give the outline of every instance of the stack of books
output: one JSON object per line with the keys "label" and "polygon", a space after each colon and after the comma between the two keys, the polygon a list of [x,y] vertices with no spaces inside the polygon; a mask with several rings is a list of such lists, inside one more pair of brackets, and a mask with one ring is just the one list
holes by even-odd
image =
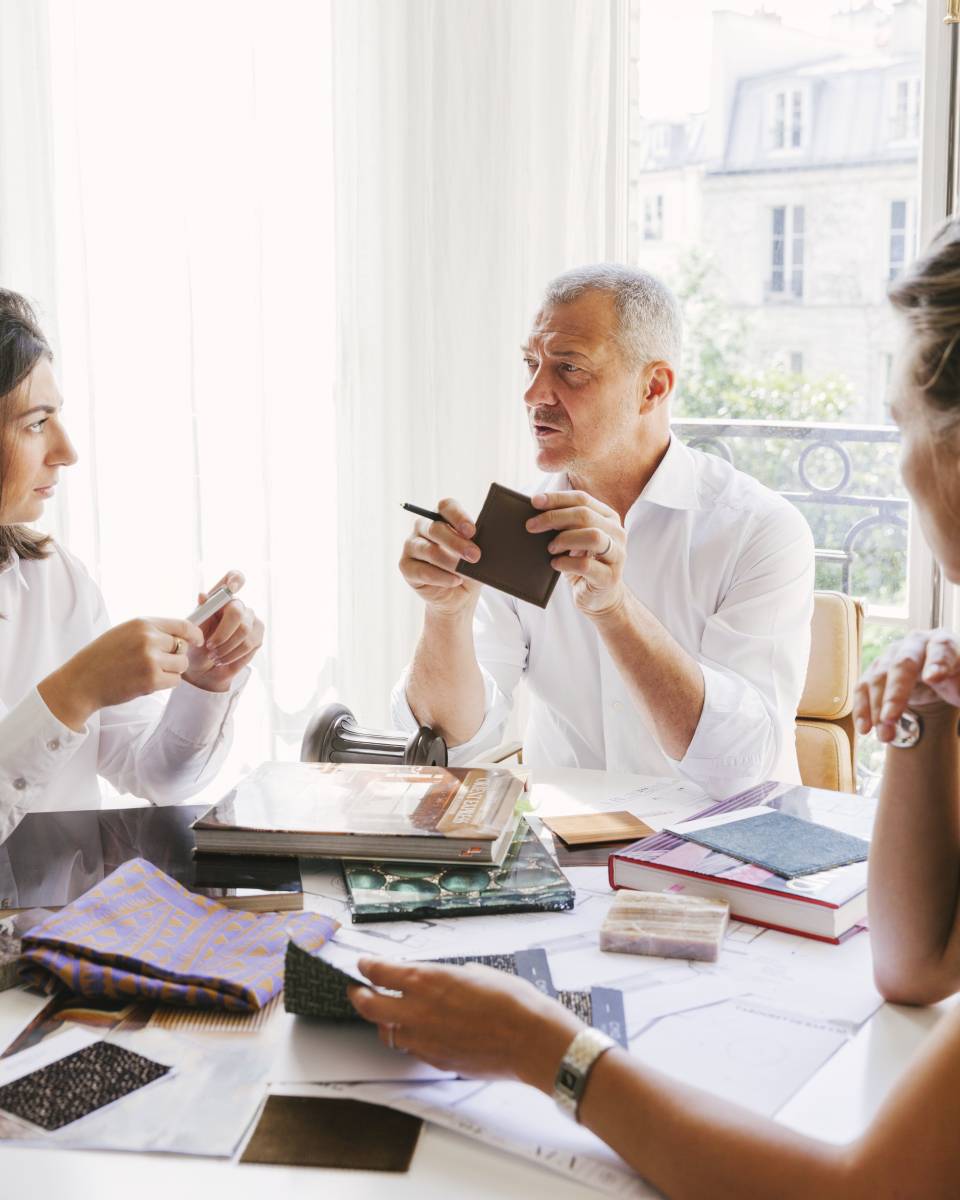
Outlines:
{"label": "stack of books", "polygon": [[192,825],[198,853],[224,855],[291,855],[341,859],[355,922],[573,908],[574,890],[517,812],[524,786],[524,780],[505,768],[449,768],[363,764],[264,763]]}
{"label": "stack of books", "polygon": [[769,782],[750,791],[709,806],[693,817],[611,854],[608,862],[611,887],[651,891],[668,891],[728,901],[732,918],[837,944],[861,925],[866,916],[867,850],[877,804],[861,796]]}

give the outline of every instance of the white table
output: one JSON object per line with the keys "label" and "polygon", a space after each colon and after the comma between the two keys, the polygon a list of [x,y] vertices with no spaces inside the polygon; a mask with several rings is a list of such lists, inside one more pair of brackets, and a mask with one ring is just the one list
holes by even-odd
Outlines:
{"label": "white table", "polygon": [[[229,1164],[223,1161],[166,1156],[36,1150],[0,1144],[0,1197],[53,1195],[79,1200],[134,1196],[139,1200],[168,1200],[176,1195],[227,1194],[236,1200],[263,1200],[265,1191],[288,1200],[325,1195],[328,1188],[350,1197],[456,1197],[461,1200],[499,1195],[536,1195],[548,1190],[555,1200],[596,1195],[592,1189],[433,1125],[425,1125],[408,1174]],[[885,1005],[782,1109],[777,1119],[803,1133],[841,1143],[859,1135],[929,1034],[951,1005],[947,1004],[920,1011]],[[538,811],[568,812],[589,808],[645,782],[641,777],[601,772],[541,771],[536,774],[534,797]],[[0,1037],[9,1000],[0,992]]]}

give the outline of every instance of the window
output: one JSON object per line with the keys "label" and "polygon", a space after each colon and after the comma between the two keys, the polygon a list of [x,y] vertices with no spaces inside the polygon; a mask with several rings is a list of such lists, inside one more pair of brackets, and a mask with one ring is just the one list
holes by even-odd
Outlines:
{"label": "window", "polygon": [[921,106],[921,80],[915,77],[896,80],[894,85],[891,124],[891,141],[910,141],[915,142],[919,139]]}
{"label": "window", "polygon": [[888,280],[893,281],[900,275],[908,262],[916,255],[916,207],[912,200],[900,199],[890,202],[888,246]]}
{"label": "window", "polygon": [[[810,524],[817,550],[816,586],[863,598],[867,605],[864,663],[905,627],[930,624],[934,573],[897,471],[898,433],[883,405],[899,325],[885,295],[888,277],[906,269],[916,252],[921,190],[919,139],[947,119],[948,104],[927,104],[921,119],[921,85],[939,90],[950,77],[950,44],[939,54],[937,73],[923,77],[926,4],[838,4],[836,0],[766,0],[763,5],[697,0],[706,35],[693,45],[687,7],[630,0],[632,46],[631,139],[641,147],[658,121],[673,121],[692,131],[667,163],[644,168],[640,153],[630,166],[630,214],[637,232],[633,260],[660,272],[680,297],[686,324],[685,354],[672,415],[678,437],[722,456],[793,502]],[[659,193],[671,197],[669,254],[643,256],[644,198]],[[931,195],[946,196],[944,154],[930,154],[925,179]],[[864,785],[879,762],[879,749],[868,737],[860,742]],[[671,72],[651,72],[650,45]],[[815,152],[817,171],[808,170],[807,151]]]}
{"label": "window", "polygon": [[664,199],[662,194],[657,194],[653,196],[647,196],[644,200],[643,238],[647,241],[663,239],[663,223]]}
{"label": "window", "polygon": [[775,91],[772,101],[771,148],[776,150],[799,149],[803,147],[805,138],[806,106],[806,92],[802,87]]}
{"label": "window", "polygon": [[803,205],[785,206],[772,208],[772,241],[769,291],[772,295],[789,296],[798,299],[803,298],[804,284],[804,261],[805,211]]}

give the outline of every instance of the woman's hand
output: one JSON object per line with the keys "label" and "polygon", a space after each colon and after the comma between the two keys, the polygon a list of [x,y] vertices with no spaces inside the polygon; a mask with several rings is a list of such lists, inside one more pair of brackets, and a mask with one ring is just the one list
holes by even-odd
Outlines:
{"label": "woman's hand", "polygon": [[399,963],[364,958],[358,965],[371,983],[401,995],[386,995],[358,985],[349,990],[351,1002],[362,1017],[378,1025],[382,1042],[414,1055],[437,1067],[470,1077],[516,1079],[550,1091],[562,1055],[582,1025],[580,1021],[555,1001],[543,995],[533,985],[514,976],[477,964],[458,966]]}
{"label": "woman's hand", "polygon": [[585,492],[569,491],[532,496],[532,504],[545,511],[525,522],[530,533],[557,531],[549,546],[553,567],[568,576],[577,608],[588,615],[598,616],[613,610],[623,601],[625,590],[622,577],[626,553],[626,534],[617,512]]}
{"label": "woman's hand", "polygon": [[[192,685],[207,691],[228,691],[235,676],[250,662],[261,646],[264,638],[264,625],[252,610],[237,599],[233,599],[201,625],[203,645],[189,650],[189,665],[182,677]],[[246,581],[241,571],[230,571],[210,589],[210,593],[201,593],[197,600],[201,604],[220,587],[227,586],[235,595]]]}
{"label": "woman's hand", "polygon": [[960,707],[960,645],[948,631],[940,629],[932,631],[916,631],[886,649],[874,662],[857,685],[853,711],[858,732],[864,734],[875,728],[880,742],[890,742],[895,736],[897,722],[906,708],[917,709],[944,706]]}
{"label": "woman's hand", "polygon": [[111,629],[90,643],[38,685],[38,690],[49,710],[67,726],[79,732],[93,713],[104,707],[119,704],[144,695],[176,686],[188,667],[187,646],[200,647],[203,643],[202,631],[190,622],[178,619],[152,618],[131,620]]}

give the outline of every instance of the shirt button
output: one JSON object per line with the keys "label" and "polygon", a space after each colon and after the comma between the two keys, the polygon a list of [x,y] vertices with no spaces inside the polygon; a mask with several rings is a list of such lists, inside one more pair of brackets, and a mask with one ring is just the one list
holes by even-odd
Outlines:
{"label": "shirt button", "polygon": [[622,711],[623,707],[622,703],[618,701],[614,701],[612,705],[613,712],[619,713]]}
{"label": "shirt button", "polygon": [[19,777],[13,780],[13,787],[17,790],[24,790],[27,786],[27,782],[24,777]]}
{"label": "shirt button", "polygon": [[57,737],[47,742],[47,748],[51,751],[55,751],[59,750],[61,746],[61,742]]}

